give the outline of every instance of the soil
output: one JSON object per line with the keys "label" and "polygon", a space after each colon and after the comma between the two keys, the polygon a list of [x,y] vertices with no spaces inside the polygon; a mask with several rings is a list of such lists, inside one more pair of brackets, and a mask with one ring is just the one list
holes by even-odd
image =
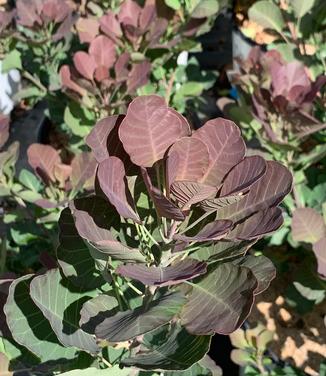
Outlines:
{"label": "soil", "polygon": [[326,334],[326,329],[324,319],[326,312],[326,301],[314,307],[313,311],[301,316],[288,306],[283,297],[285,290],[288,285],[288,281],[282,280],[280,274],[272,283],[270,287],[262,294],[258,296],[252,312],[248,320],[250,326],[255,326],[259,321],[263,324],[270,330],[275,332],[274,341],[267,347],[284,361],[303,370],[309,375],[318,376],[320,364],[326,357],[326,346],[325,342]]}

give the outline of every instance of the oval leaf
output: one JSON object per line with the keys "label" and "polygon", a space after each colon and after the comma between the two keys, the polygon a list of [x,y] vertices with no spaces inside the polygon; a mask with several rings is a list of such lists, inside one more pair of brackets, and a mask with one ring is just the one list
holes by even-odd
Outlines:
{"label": "oval leaf", "polygon": [[142,96],[135,99],[131,102],[128,108],[126,116],[122,122],[119,131],[119,135],[125,149],[134,163],[139,166],[150,167],[157,161],[162,159],[169,146],[178,139],[189,134],[189,126],[186,120],[174,110],[166,106],[164,99],[156,95]]}

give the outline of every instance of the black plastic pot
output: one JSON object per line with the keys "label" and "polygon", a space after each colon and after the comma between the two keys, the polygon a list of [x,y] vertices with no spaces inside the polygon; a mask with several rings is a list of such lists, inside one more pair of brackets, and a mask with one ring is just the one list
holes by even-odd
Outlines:
{"label": "black plastic pot", "polygon": [[230,355],[233,348],[232,344],[231,344],[229,336],[216,334],[212,338],[211,345],[209,353],[209,356],[221,367],[223,371],[223,375],[227,375],[231,376],[242,375],[241,370],[239,366],[232,362]]}

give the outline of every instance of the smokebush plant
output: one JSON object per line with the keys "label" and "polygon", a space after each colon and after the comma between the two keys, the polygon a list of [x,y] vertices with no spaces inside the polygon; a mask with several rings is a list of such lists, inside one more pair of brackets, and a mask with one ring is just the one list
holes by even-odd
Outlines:
{"label": "smokebush plant", "polygon": [[97,160],[96,193],[73,200],[63,211],[59,220],[60,232],[57,254],[58,266],[41,274],[24,276],[11,282],[4,309],[7,332],[2,331],[5,341],[35,355],[44,369],[58,370],[85,369],[85,374],[97,374],[109,367],[113,374],[157,374],[161,372],[170,376],[176,371],[186,374],[216,374],[218,368],[205,356],[209,348],[211,336],[215,333],[229,334],[238,328],[249,314],[255,296],[267,288],[275,273],[273,265],[266,257],[249,255],[247,251],[258,239],[280,227],[282,223],[282,212],[278,205],[291,189],[292,181],[291,173],[279,163],[256,156],[246,157],[246,148],[238,128],[233,122],[220,118],[209,121],[197,131],[192,131],[184,117],[168,106],[162,97],[151,95],[138,97],[129,106],[126,115],[110,116],[97,123],[86,140]]}
{"label": "smokebush plant", "polygon": [[72,64],[66,64],[61,67],[60,72],[62,86],[71,100],[65,110],[64,120],[74,134],[83,137],[87,135],[95,121],[106,116],[125,112],[127,105],[137,93],[149,94],[156,93],[165,96],[167,100],[177,105],[179,110],[184,111],[186,107],[186,101],[199,95],[213,84],[215,80],[215,74],[201,73],[199,69],[194,68],[195,64],[189,64],[189,69],[178,68],[177,59],[179,53],[185,49],[189,50],[197,46],[194,37],[198,31],[214,13],[210,7],[206,7],[199,13],[200,4],[195,10],[184,6],[177,11],[170,8],[162,1],[155,2],[150,0],[145,1],[141,6],[139,2],[132,0],[125,0],[117,8],[105,11],[101,17],[89,15],[79,18],[76,27],[78,35],[82,48],[73,54]]}

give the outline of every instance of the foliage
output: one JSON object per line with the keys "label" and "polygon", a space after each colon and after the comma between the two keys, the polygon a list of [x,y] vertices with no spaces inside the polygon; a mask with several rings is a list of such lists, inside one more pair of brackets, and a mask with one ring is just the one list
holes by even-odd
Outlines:
{"label": "foliage", "polygon": [[298,59],[306,64],[312,72],[314,78],[325,72],[325,50],[323,42],[323,31],[325,24],[325,9],[321,0],[297,0],[285,2],[278,0],[269,1],[261,0],[254,3],[250,8],[248,12],[249,19],[257,23],[267,30],[273,32],[277,39],[268,47],[277,50],[282,53],[286,60],[290,62],[296,59]]}
{"label": "foliage", "polygon": [[[60,244],[57,251],[57,266],[39,274],[17,278],[10,286],[4,310],[10,334],[5,340],[14,341],[35,355],[43,366],[56,371],[90,368],[89,372],[113,366],[118,375],[123,374],[130,366],[136,375],[144,370],[171,372],[178,371],[186,375],[201,369],[204,374],[219,374],[219,369],[204,357],[210,346],[210,337],[215,333],[229,334],[238,328],[249,314],[255,296],[266,289],[275,273],[272,263],[264,256],[252,256],[246,254],[251,245],[266,234],[273,232],[282,225],[282,212],[277,206],[291,189],[292,177],[289,171],[279,163],[265,160],[258,156],[245,157],[246,148],[238,128],[235,124],[222,118],[211,120],[197,131],[191,131],[185,118],[167,105],[162,97],[153,95],[137,97],[129,106],[126,115],[108,117],[97,123],[86,140],[97,160],[96,193],[75,199],[62,211],[60,219]],[[32,149],[29,161],[46,182],[56,177],[55,166],[62,166],[57,156],[47,153],[46,162],[35,163]],[[82,355],[88,361],[83,363],[79,360]],[[39,341],[31,340],[34,335]]]}

